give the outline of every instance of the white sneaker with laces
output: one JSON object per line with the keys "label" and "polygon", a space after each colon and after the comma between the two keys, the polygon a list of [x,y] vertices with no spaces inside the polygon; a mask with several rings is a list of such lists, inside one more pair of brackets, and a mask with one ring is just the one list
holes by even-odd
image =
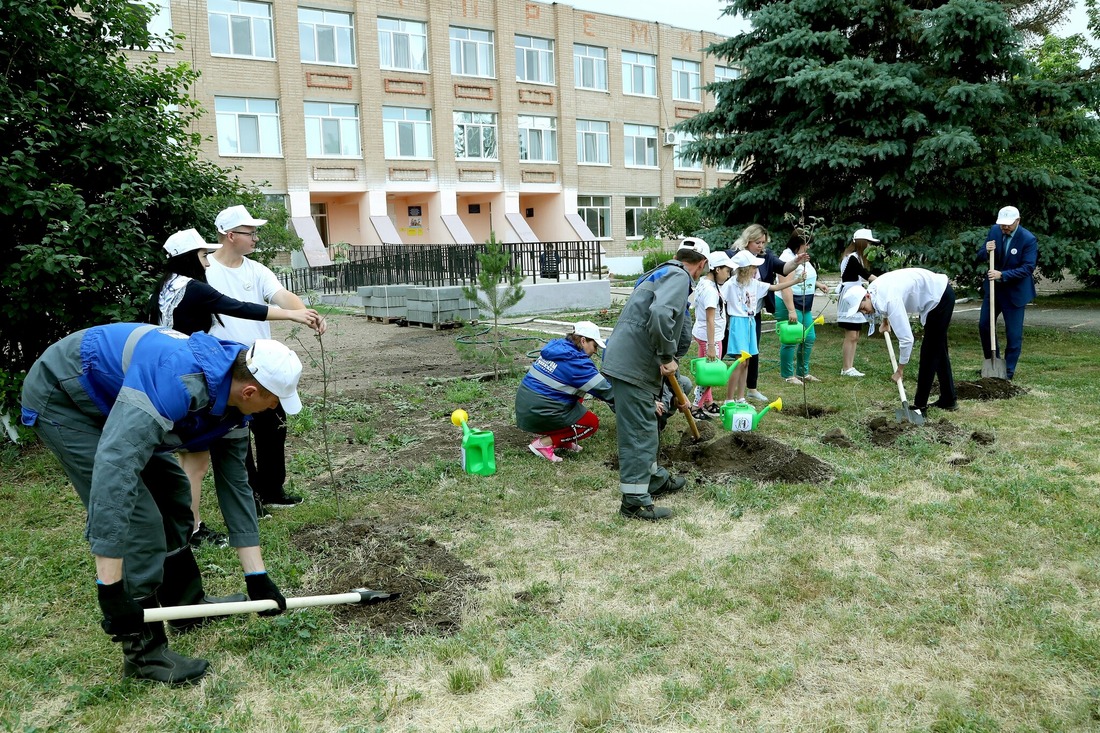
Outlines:
{"label": "white sneaker with laces", "polygon": [[861,377],[865,376],[864,373],[860,372],[853,367],[841,371],[840,374],[847,377]]}
{"label": "white sneaker with laces", "polygon": [[751,389],[746,391],[746,398],[761,402],[768,402],[768,398],[762,393],[755,389]]}

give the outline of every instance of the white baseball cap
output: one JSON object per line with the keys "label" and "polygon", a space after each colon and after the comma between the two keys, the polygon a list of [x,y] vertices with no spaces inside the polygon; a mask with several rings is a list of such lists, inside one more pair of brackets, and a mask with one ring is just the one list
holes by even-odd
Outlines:
{"label": "white baseball cap", "polygon": [[195,228],[174,233],[165,242],[163,246],[171,258],[192,251],[201,249],[206,250],[217,249],[221,247],[221,243],[207,243]]}
{"label": "white baseball cap", "polygon": [[215,226],[218,232],[224,234],[230,230],[242,225],[260,227],[267,223],[267,220],[261,219],[254,219],[243,205],[237,205],[223,210],[218,214],[215,220]]}
{"label": "white baseball cap", "polygon": [[302,405],[297,389],[302,370],[302,363],[295,352],[280,342],[270,339],[258,339],[248,351],[246,357],[246,365],[259,384],[279,398],[280,403],[287,414],[296,414],[301,411]]}
{"label": "white baseball cap", "polygon": [[587,321],[576,322],[573,333],[595,341],[600,348],[606,348],[606,344],[598,327],[593,322]]}
{"label": "white baseball cap", "polygon": [[709,245],[702,239],[695,237],[689,237],[681,240],[678,249],[691,249],[698,252],[704,256],[709,255],[711,251]]}
{"label": "white baseball cap", "polygon": [[872,242],[878,243],[881,241],[874,237],[871,229],[865,228],[861,228],[856,230],[852,237],[852,240],[866,240]]}
{"label": "white baseball cap", "polygon": [[729,256],[722,250],[717,250],[719,251],[711,252],[707,257],[709,266],[711,270],[723,266],[731,268],[733,267],[733,263]]}
{"label": "white baseball cap", "polygon": [[739,268],[750,266],[759,266],[763,264],[765,260],[754,255],[746,249],[744,249],[737,252],[732,259],[732,267]]}
{"label": "white baseball cap", "polygon": [[862,286],[856,285],[846,289],[841,297],[837,311],[838,318],[844,319],[849,322],[861,315],[859,307],[867,294],[867,290]]}
{"label": "white baseball cap", "polygon": [[1010,225],[1020,218],[1020,211],[1015,207],[1011,206],[1007,206],[1000,209],[996,222],[996,225]]}

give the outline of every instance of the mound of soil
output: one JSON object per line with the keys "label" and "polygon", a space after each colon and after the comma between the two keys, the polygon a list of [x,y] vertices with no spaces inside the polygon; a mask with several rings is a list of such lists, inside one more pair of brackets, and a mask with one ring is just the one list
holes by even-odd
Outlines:
{"label": "mound of soil", "polygon": [[820,441],[824,444],[831,445],[847,449],[855,448],[856,444],[851,440],[843,430],[836,428],[821,436]]}
{"label": "mound of soil", "polygon": [[974,382],[956,382],[957,399],[962,400],[985,400],[1008,399],[1023,394],[1026,390],[1017,386],[1010,381],[991,377],[986,377]]}
{"label": "mound of soil", "polygon": [[821,484],[833,479],[833,472],[830,465],[816,458],[768,437],[751,432],[736,432],[709,443],[696,442],[687,433],[678,446],[668,448],[666,453],[670,461],[687,464],[709,476],[730,476],[762,481]]}
{"label": "mound of soil", "polygon": [[995,441],[995,436],[991,433],[983,431],[975,431],[970,435],[971,440],[980,445],[992,445]]}
{"label": "mound of soil", "polygon": [[922,427],[906,421],[898,422],[895,416],[886,417],[878,416],[868,420],[867,426],[872,443],[878,446],[884,447],[893,445],[899,437],[913,430],[925,431],[931,439],[939,443],[947,445],[953,444],[959,440],[962,435],[961,429],[953,423],[945,419],[936,419],[928,420]]}
{"label": "mound of soil", "polygon": [[377,525],[363,519],[303,530],[295,539],[297,544],[312,560],[313,564],[303,577],[303,592],[308,595],[342,593],[363,587],[402,594],[398,599],[371,606],[350,605],[334,607],[338,617],[348,622],[365,626],[376,632],[436,633],[451,634],[460,629],[463,608],[468,605],[467,592],[483,585],[487,578],[465,564],[435,540],[409,527]]}

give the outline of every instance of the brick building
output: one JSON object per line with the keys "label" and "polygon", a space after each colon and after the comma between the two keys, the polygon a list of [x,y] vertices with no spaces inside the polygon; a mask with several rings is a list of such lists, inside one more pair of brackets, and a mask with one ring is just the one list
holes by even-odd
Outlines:
{"label": "brick building", "polygon": [[153,29],[181,34],[182,50],[160,54],[167,61],[185,60],[203,72],[192,92],[208,112],[200,122],[206,156],[220,165],[241,167],[241,178],[266,182],[266,193],[285,195],[296,228],[314,252],[334,243],[370,244],[481,242],[494,231],[502,242],[600,239],[608,255],[624,254],[628,241],[639,238],[638,218],[648,208],[687,199],[733,178],[734,172],[683,160],[679,154],[684,137],[670,128],[714,104],[702,85],[737,74],[702,51],[720,35],[525,0],[300,0],[291,3],[248,0],[145,0],[158,10]]}

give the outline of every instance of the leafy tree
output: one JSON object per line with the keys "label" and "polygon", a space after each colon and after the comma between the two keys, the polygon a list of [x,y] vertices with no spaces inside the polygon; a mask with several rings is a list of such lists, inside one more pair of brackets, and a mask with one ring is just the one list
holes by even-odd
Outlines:
{"label": "leafy tree", "polygon": [[200,111],[186,92],[196,75],[185,63],[160,66],[155,59],[127,61],[126,49],[150,47],[147,7],[123,0],[0,0],[0,66],[6,71],[0,82],[0,222],[6,242],[0,253],[0,364],[0,412],[10,412],[17,402],[23,373],[47,345],[68,333],[91,325],[137,318],[164,257],[160,245],[169,233],[210,221],[195,203],[207,196],[240,196],[244,187],[218,167],[198,158],[199,137],[190,126]]}
{"label": "leafy tree", "polygon": [[197,222],[192,224],[210,242],[217,242],[217,232],[214,223],[217,214],[228,206],[245,205],[252,217],[268,220],[261,229],[255,252],[248,257],[269,265],[278,253],[302,249],[303,240],[288,227],[289,213],[284,204],[270,201],[258,189],[243,188],[228,195],[208,197],[195,202]]}
{"label": "leafy tree", "polygon": [[829,221],[816,239],[839,246],[856,226],[870,226],[886,234],[888,249],[908,263],[931,267],[955,276],[972,272],[970,257],[1000,207],[1012,203],[1023,211],[1027,227],[1041,235],[1041,270],[1047,277],[1060,278],[1062,269],[1087,270],[1096,250],[1095,233],[1100,225],[1100,193],[1094,180],[1062,153],[1069,143],[1096,140],[1099,124],[1082,111],[1095,108],[1099,90],[1082,73],[1043,79],[1022,52],[1020,38],[1000,4],[978,0],[935,0],[917,4],[855,0],[810,0],[790,1],[733,0],[726,10],[747,16],[754,30],[714,45],[709,51],[744,69],[741,78],[710,85],[718,97],[715,108],[680,124],[697,138],[691,149],[709,162],[745,161],[744,172],[735,182],[695,200],[698,206],[725,225],[737,227],[755,220],[779,230],[784,212],[794,210]]}
{"label": "leafy tree", "polygon": [[508,342],[500,328],[499,321],[505,311],[520,301],[526,295],[522,285],[522,275],[512,267],[510,255],[496,239],[495,231],[491,231],[489,240],[485,244],[485,251],[477,254],[480,267],[476,285],[462,285],[462,293],[465,298],[476,302],[481,310],[489,313],[492,319],[490,350],[490,360],[493,364],[494,378],[499,378],[501,364],[512,362],[513,355],[507,346]]}

